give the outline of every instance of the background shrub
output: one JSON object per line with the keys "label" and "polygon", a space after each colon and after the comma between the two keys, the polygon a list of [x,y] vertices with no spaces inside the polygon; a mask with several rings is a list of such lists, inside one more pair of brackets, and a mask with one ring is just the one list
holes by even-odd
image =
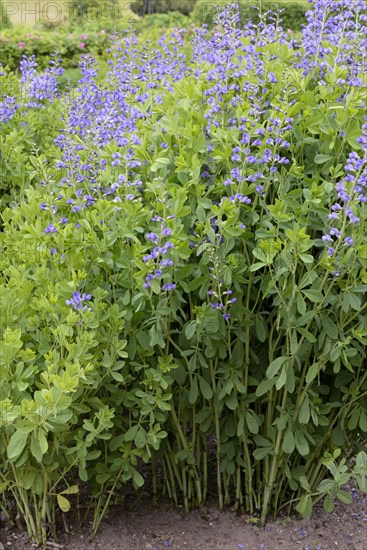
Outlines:
{"label": "background shrub", "polygon": [[[239,11],[242,24],[251,19],[256,25],[259,21],[259,12],[264,13],[269,10],[276,12],[283,9],[281,15],[283,29],[290,29],[294,31],[299,31],[306,22],[305,13],[310,9],[312,9],[312,5],[305,0],[297,0],[289,2],[277,1],[272,2],[253,0],[241,0],[234,3],[239,6]],[[191,18],[199,25],[206,24],[212,26],[214,15],[227,5],[234,4],[229,0],[225,0],[221,2],[209,2],[205,0],[198,0],[195,5],[191,14]]]}
{"label": "background shrub", "polygon": [[3,4],[2,0],[0,0],[0,30],[11,27],[11,23],[4,7]]}
{"label": "background shrub", "polygon": [[137,0],[131,3],[131,8],[133,12],[140,16],[149,15],[153,13],[167,13],[171,11],[177,11],[185,15],[189,15],[193,9],[196,2],[196,0]]}
{"label": "background shrub", "polygon": [[105,57],[109,42],[109,33],[103,30],[98,32],[94,31],[90,32],[78,28],[73,31],[64,29],[50,31],[42,30],[27,32],[22,31],[18,28],[15,28],[4,31],[0,37],[0,62],[3,66],[7,66],[13,70],[18,69],[23,55],[31,56],[36,54],[39,69],[46,69],[49,65],[50,54],[56,52],[63,58],[63,68],[74,67],[78,67],[80,60],[80,56],[87,53],[91,53],[98,57]]}

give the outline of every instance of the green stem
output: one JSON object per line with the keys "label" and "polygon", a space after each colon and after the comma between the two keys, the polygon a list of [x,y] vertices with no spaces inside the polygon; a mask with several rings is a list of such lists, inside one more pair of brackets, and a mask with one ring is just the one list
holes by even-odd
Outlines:
{"label": "green stem", "polygon": [[[213,362],[211,359],[210,364],[210,371],[213,394],[214,421],[215,425],[216,443],[216,455],[217,477],[217,485],[219,505],[220,510],[222,510],[224,505],[223,501],[222,482],[220,469],[221,463],[221,442],[220,423],[218,407],[217,399],[216,394],[216,385],[215,376],[216,368],[214,368]],[[215,362],[217,367],[218,360],[216,358]]]}
{"label": "green stem", "polygon": [[123,467],[121,467],[117,475],[116,474],[115,480],[112,487],[109,492],[104,506],[101,513],[99,513],[97,517],[95,514],[92,529],[92,541],[96,535],[97,532],[101,522],[104,517],[106,513],[111,499],[117,484],[121,476],[123,471]]}
{"label": "green stem", "polygon": [[[261,516],[261,526],[265,525],[266,519],[274,484],[276,479],[277,470],[279,465],[278,458],[281,454],[281,445],[283,433],[284,429],[279,429],[278,432],[271,466],[270,475],[265,486]],[[288,392],[286,387],[283,394],[282,407],[282,414],[285,409]]]}

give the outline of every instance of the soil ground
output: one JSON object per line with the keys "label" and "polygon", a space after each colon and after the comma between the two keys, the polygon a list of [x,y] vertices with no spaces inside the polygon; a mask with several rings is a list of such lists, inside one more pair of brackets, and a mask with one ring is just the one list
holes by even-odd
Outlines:
{"label": "soil ground", "polygon": [[[102,524],[95,539],[90,542],[90,522],[81,526],[73,516],[68,515],[68,524],[69,534],[61,534],[58,543],[50,542],[49,549],[82,550],[162,550],[166,549],[179,550],[282,550],[302,549],[307,550],[367,550],[367,495],[354,492],[352,505],[336,504],[334,512],[330,514],[325,513],[321,505],[316,507],[311,518],[307,520],[294,518],[268,522],[267,526],[263,528],[251,523],[249,517],[236,515],[232,508],[219,513],[214,502],[208,505],[203,515],[196,511],[186,516],[182,510],[174,510],[168,506],[153,509],[148,503],[142,504],[134,503],[127,511],[125,507],[112,509]],[[36,547],[30,543],[25,534],[6,524],[0,528],[0,550],[32,550]]]}

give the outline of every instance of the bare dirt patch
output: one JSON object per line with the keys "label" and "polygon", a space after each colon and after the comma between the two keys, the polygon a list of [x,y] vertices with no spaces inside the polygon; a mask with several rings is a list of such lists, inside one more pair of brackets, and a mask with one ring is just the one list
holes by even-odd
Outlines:
{"label": "bare dirt patch", "polygon": [[[327,515],[319,505],[309,520],[280,518],[277,522],[269,521],[265,529],[251,523],[251,518],[242,515],[238,516],[230,509],[219,512],[214,504],[209,504],[203,515],[196,511],[187,516],[180,510],[175,510],[167,506],[154,509],[148,504],[134,503],[128,511],[124,508],[114,508],[102,524],[95,539],[90,542],[90,524],[79,525],[69,513],[68,518],[69,534],[62,533],[57,544],[51,542],[50,548],[62,548],[66,550],[162,550],[166,549],[179,550],[289,550],[293,549],[316,550],[329,550],[339,548],[343,550],[367,550],[367,496],[354,492],[354,503],[348,506],[337,503],[333,513]],[[21,533],[6,523],[0,530],[0,549],[21,550],[31,550],[35,547],[29,541],[25,533]]]}

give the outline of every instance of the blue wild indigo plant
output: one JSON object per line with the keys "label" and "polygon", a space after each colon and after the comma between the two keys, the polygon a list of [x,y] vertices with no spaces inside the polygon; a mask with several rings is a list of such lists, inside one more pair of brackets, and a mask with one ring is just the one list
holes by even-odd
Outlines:
{"label": "blue wild indigo plant", "polygon": [[[311,515],[313,503],[324,497],[325,510],[332,511],[335,499],[352,502],[344,486],[352,479],[366,492],[367,457],[364,447],[367,430],[366,310],[367,272],[366,199],[367,133],[366,3],[358,0],[316,0],[300,39],[289,38],[272,12],[263,14],[257,27],[250,21],[241,27],[235,5],[218,14],[214,29],[197,28],[192,36],[185,29],[170,31],[155,44],[142,42],[131,32],[110,42],[108,77],[100,80],[98,64],[88,55],[81,60],[82,77],[74,94],[58,94],[58,64],[41,76],[35,69],[35,59],[23,60],[25,94],[6,70],[0,77],[14,83],[15,94],[2,98],[0,156],[7,161],[8,188],[2,187],[1,276],[0,411],[0,476],[4,510],[11,494],[33,540],[45,544],[59,507],[67,513],[79,486],[86,483],[93,497],[94,535],[118,488],[131,479],[137,489],[145,482],[140,470],[143,463],[151,465],[154,499],[164,493],[187,509],[205,504],[210,476],[215,476],[219,508],[229,505],[265,519],[292,504],[301,515]],[[28,167],[25,181],[9,177],[17,159]],[[25,255],[22,242],[32,243]]]}

